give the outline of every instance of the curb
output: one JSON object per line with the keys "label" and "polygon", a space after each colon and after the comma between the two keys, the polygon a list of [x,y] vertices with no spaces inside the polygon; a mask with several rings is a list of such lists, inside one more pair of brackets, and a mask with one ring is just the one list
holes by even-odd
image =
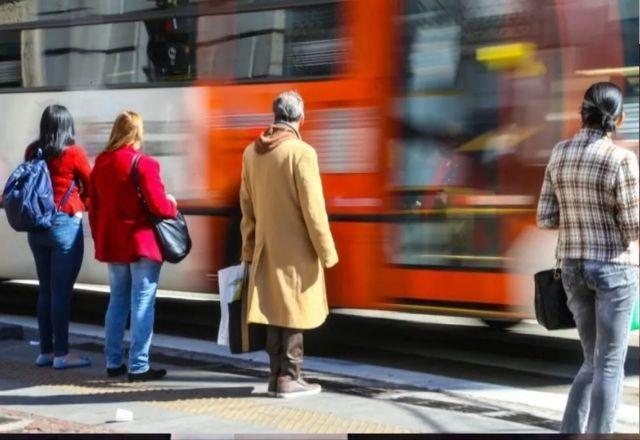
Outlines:
{"label": "curb", "polygon": [[7,340],[11,339],[20,340],[24,339],[24,334],[23,327],[17,325],[1,323],[0,321],[0,340]]}

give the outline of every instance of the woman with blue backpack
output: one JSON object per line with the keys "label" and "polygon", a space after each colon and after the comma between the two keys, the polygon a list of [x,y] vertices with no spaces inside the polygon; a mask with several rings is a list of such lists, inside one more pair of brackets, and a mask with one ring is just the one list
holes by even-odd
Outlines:
{"label": "woman with blue backpack", "polygon": [[91,169],[87,156],[83,148],[75,143],[74,119],[65,107],[58,105],[50,105],[44,111],[41,117],[39,138],[28,146],[24,156],[27,162],[44,161],[50,176],[51,188],[45,188],[43,192],[52,191],[54,210],[41,217],[40,226],[28,228],[28,242],[34,256],[39,283],[39,292],[37,309],[40,343],[40,354],[36,360],[36,366],[52,366],[56,369],[91,366],[90,358],[69,354],[68,337],[71,294],[82,263],[84,248],[82,225],[82,218],[88,202],[89,180]]}

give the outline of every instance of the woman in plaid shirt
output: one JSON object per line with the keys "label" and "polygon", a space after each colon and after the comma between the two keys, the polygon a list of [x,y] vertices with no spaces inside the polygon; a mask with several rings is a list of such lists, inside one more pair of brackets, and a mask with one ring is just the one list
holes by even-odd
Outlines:
{"label": "woman in plaid shirt", "polygon": [[574,316],[583,349],[584,361],[572,385],[562,423],[562,432],[579,433],[610,433],[614,431],[617,407],[622,385],[632,309],[638,297],[638,262],[639,206],[638,160],[632,152],[614,145],[611,136],[624,120],[622,91],[615,85],[604,81],[591,86],[585,94],[581,111],[583,127],[573,138],[561,142],[554,147],[545,174],[536,218],[540,228],[559,229],[557,258],[562,261],[562,279],[568,298],[568,305]]}

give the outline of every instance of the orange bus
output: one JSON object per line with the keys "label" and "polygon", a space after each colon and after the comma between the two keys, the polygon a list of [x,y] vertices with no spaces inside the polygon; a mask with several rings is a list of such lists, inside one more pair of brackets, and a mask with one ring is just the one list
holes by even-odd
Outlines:
{"label": "orange bus", "polygon": [[[580,99],[588,84],[600,78],[612,79],[626,88],[630,116],[623,136],[637,141],[638,56],[636,48],[638,15],[631,2],[601,1],[586,5],[568,1],[367,1],[237,2],[233,15],[225,20],[224,42],[204,48],[198,65],[214,66],[206,97],[211,123],[208,130],[211,206],[223,212],[236,207],[242,151],[271,121],[270,103],[279,91],[296,88],[304,97],[307,115],[302,137],[318,150],[326,199],[341,262],[328,273],[330,302],[333,307],[380,308],[483,317],[494,324],[531,316],[532,291],[514,292],[515,287],[530,285],[531,270],[521,270],[527,256],[513,252],[519,237],[535,223],[535,206],[545,160],[553,144],[576,129]],[[202,27],[212,30],[221,19],[213,15]],[[226,53],[229,64],[218,66],[215,59]]]}
{"label": "orange bus", "polygon": [[[240,253],[238,194],[242,151],[272,120],[271,101],[281,90],[297,89],[305,99],[306,121],[301,136],[318,151],[328,211],[341,260],[327,275],[331,307],[376,308],[481,317],[498,326],[531,316],[533,271],[553,264],[553,237],[535,229],[535,208],[543,171],[552,146],[579,126],[578,109],[584,89],[595,80],[612,80],[625,89],[627,122],[618,134],[619,142],[638,151],[638,8],[635,0],[444,0],[133,0],[125,2],[70,0],[63,7],[56,2],[20,0],[0,5],[0,115],[0,178],[5,178],[18,163],[35,130],[35,125],[44,104],[62,102],[76,116],[79,141],[94,157],[104,145],[111,122],[119,110],[133,107],[145,117],[146,151],[159,159],[169,190],[176,195],[190,223],[194,241],[193,253],[182,264],[163,268],[162,289],[216,293],[216,270],[238,261]],[[1,222],[0,237],[6,245],[0,249],[0,278],[35,277],[25,240]],[[106,284],[106,271],[94,261],[89,239],[80,281]]]}

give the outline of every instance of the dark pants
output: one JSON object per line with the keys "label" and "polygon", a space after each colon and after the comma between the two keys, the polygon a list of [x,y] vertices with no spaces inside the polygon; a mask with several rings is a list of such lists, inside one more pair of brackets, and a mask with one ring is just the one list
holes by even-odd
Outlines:
{"label": "dark pants", "polygon": [[40,350],[42,354],[54,352],[55,356],[64,356],[68,354],[68,334],[71,294],[82,263],[84,248],[82,229],[82,219],[78,217],[73,217],[63,213],[56,213],[53,219],[51,228],[44,231],[28,233],[28,241],[34,257],[39,283],[39,292],[37,309],[40,343]]}
{"label": "dark pants", "polygon": [[301,330],[295,329],[272,326],[267,326],[266,350],[269,355],[270,361],[270,373],[271,377],[288,376],[293,379],[299,379],[303,360],[303,335]]}

